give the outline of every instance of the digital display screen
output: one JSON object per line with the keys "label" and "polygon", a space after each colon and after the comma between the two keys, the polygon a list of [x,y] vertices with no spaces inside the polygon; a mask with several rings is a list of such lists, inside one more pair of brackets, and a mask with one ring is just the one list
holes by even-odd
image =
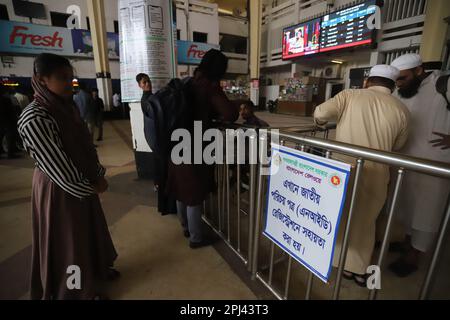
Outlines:
{"label": "digital display screen", "polygon": [[283,49],[283,53],[282,56],[284,60],[317,53],[319,52],[320,40],[320,29],[321,19],[319,18],[291,27],[287,28],[283,30],[283,41],[282,45]]}
{"label": "digital display screen", "polygon": [[372,44],[373,40],[373,30],[369,29],[367,24],[368,18],[376,12],[376,0],[370,0],[362,4],[338,11],[322,17],[321,29],[320,52],[324,52],[362,45]]}

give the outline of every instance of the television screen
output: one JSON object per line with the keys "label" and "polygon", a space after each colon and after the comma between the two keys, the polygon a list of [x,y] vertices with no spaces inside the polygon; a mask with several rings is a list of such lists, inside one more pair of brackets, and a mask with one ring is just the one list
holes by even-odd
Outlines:
{"label": "television screen", "polygon": [[287,28],[283,29],[283,41],[282,46],[283,48],[282,57],[284,60],[312,54],[319,52],[320,38],[320,25],[321,19],[319,18]]}
{"label": "television screen", "polygon": [[47,19],[47,15],[46,13],[45,6],[41,3],[19,0],[13,0],[13,5],[14,11],[17,16],[19,16],[37,19]]}
{"label": "television screen", "polygon": [[374,30],[370,30],[367,25],[367,22],[370,16],[375,13],[376,0],[371,0],[355,6],[329,14],[322,18],[321,29],[320,52],[323,52],[356,46],[372,44],[374,40]]}

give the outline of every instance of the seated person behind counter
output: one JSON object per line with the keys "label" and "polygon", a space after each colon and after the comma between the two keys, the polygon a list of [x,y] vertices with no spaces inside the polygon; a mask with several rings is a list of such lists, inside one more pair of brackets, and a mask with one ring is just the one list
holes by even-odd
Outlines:
{"label": "seated person behind counter", "polygon": [[240,107],[240,115],[244,121],[244,125],[253,126],[260,128],[265,127],[270,127],[270,125],[266,122],[257,117],[254,113],[255,104],[251,101],[247,101],[243,103],[242,103]]}

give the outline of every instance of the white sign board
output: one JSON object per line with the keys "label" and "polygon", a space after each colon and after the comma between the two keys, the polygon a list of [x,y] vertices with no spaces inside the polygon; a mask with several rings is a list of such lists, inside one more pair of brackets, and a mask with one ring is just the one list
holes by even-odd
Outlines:
{"label": "white sign board", "polygon": [[265,220],[264,235],[269,238],[323,281],[328,282],[332,268],[334,249],[345,201],[351,170],[350,165],[281,146],[272,143],[272,151],[271,174],[269,182]]}
{"label": "white sign board", "polygon": [[142,73],[148,74],[152,80],[153,90],[155,92],[165,86],[171,79],[176,77],[175,43],[173,25],[173,13],[172,0],[120,0],[119,5],[120,33],[120,67],[122,94],[122,102],[140,102],[142,95],[142,91],[139,87],[135,79],[137,74]]}

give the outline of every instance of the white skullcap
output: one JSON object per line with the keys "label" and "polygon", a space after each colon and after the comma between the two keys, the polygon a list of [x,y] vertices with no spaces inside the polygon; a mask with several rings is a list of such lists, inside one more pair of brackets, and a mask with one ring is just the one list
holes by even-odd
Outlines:
{"label": "white skullcap", "polygon": [[413,69],[422,65],[423,63],[421,58],[420,55],[416,54],[405,54],[394,60],[390,65],[395,67],[401,71],[412,69]]}
{"label": "white skullcap", "polygon": [[389,79],[394,81],[395,82],[398,78],[400,74],[400,71],[396,68],[392,66],[386,65],[377,65],[372,68],[370,72],[369,77],[380,77]]}

